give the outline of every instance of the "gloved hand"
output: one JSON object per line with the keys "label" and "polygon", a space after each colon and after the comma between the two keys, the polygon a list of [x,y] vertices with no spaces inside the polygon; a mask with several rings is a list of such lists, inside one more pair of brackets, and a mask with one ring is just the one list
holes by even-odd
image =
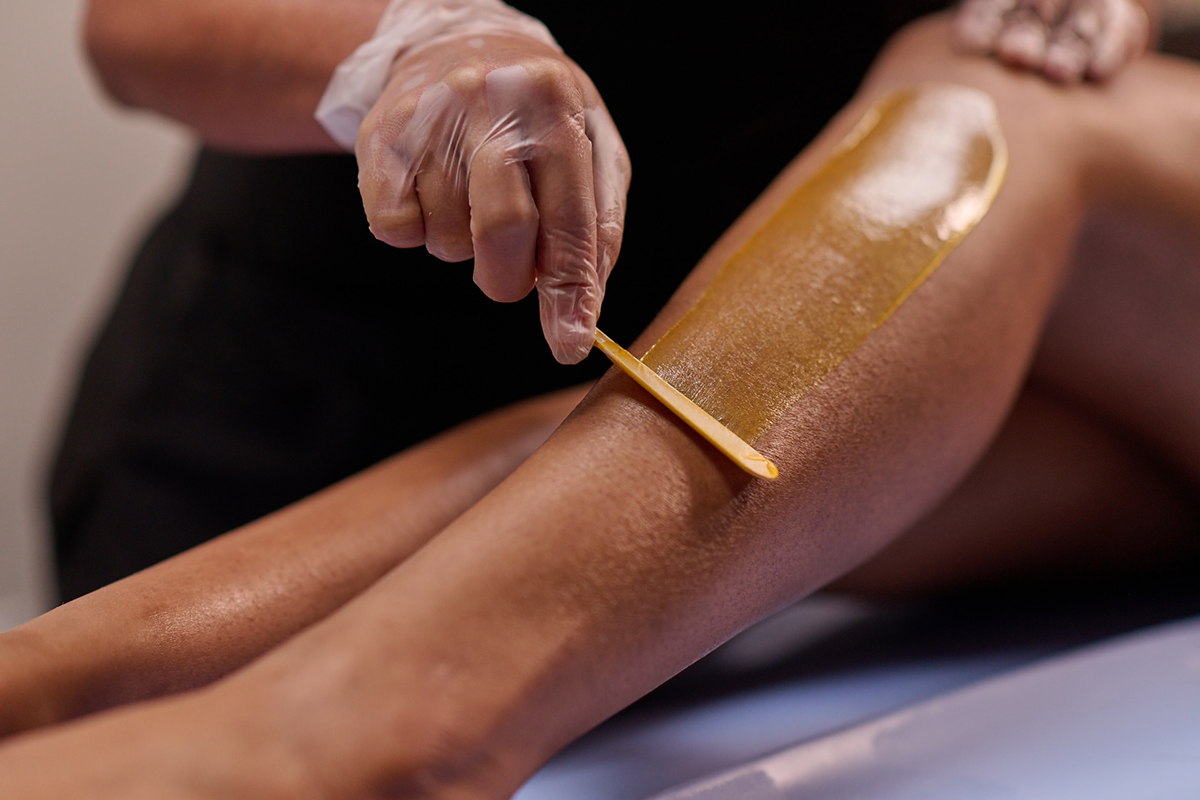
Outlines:
{"label": "gloved hand", "polygon": [[[374,49],[388,54],[382,88],[359,126],[342,120],[343,132],[354,126],[361,192],[372,232],[397,248],[424,245],[434,256],[453,263],[475,257],[474,280],[488,297],[503,302],[519,300],[537,285],[544,333],[558,361],[575,364],[589,353],[607,278],[620,250],[630,167],[624,145],[595,87],[580,68],[564,56],[542,25],[496,0],[393,0],[374,38],[358,52]],[[333,135],[351,103],[331,101],[339,80],[336,76],[317,114]],[[352,75],[354,56],[338,70]]]}
{"label": "gloved hand", "polygon": [[1072,83],[1085,79],[1104,81],[1110,78],[1123,66],[1146,50],[1151,39],[1151,22],[1145,7],[1134,0],[965,0],[958,10],[955,22],[956,45],[967,51],[996,56],[1011,66],[1037,71],[1054,81]]}

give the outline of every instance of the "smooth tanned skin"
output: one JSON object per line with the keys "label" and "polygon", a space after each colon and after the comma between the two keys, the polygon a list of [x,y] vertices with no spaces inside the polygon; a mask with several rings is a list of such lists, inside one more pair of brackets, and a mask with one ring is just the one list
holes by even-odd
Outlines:
{"label": "smooth tanned skin", "polygon": [[0,735],[13,733],[117,705],[199,687],[233,671],[313,622],[322,619],[412,553],[495,486],[541,444],[584,395],[582,387],[527,401],[471,421],[286,509],[56,609],[0,637]]}
{"label": "smooth tanned skin", "polygon": [[[492,493],[344,608],[227,680],[200,692],[17,740],[0,753],[6,791],[23,798],[390,797],[491,798],[506,796],[556,749],[764,613],[849,571],[938,504],[986,449],[1022,385],[1065,275],[1077,225],[1094,203],[1151,200],[1163,209],[1196,214],[1200,167],[1200,111],[1187,101],[1200,91],[1195,68],[1155,57],[1134,65],[1104,90],[1063,92],[985,61],[949,55],[944,20],[910,28],[887,50],[858,98],[721,240],[634,349],[643,349],[690,305],[723,261],[824,158],[870,100],[884,90],[928,80],[953,81],[987,90],[996,100],[1012,156],[1008,182],[988,217],[932,277],[834,373],[767,432],[758,445],[781,466],[776,483],[751,482],[619,375],[609,374],[550,440]],[[1194,482],[1196,457],[1183,444],[1200,441],[1200,413],[1172,417],[1175,450],[1156,454],[1177,475]],[[1056,388],[1084,398],[1104,381],[1091,377]],[[1181,385],[1176,404],[1191,413],[1200,406],[1200,393]],[[1105,411],[1119,423],[1139,410],[1119,403]],[[1155,119],[1155,136],[1143,136],[1147,119]]]}
{"label": "smooth tanned skin", "polygon": [[893,313],[987,212],[1003,182],[1007,156],[991,100],[983,92],[952,85],[930,84],[882,96],[816,174],[783,203],[778,213],[722,267],[699,300],[643,357],[646,364],[748,442],[752,442],[826,377]]}
{"label": "smooth tanned skin", "polygon": [[1200,328],[1195,324],[1200,301],[1200,225],[1135,207],[1099,208],[1086,219],[1068,277],[1046,326],[1025,387],[999,436],[983,458],[949,498],[877,556],[834,584],[834,588],[861,593],[908,594],[974,586],[1015,577],[1088,575],[1114,578],[1145,570],[1194,568],[1197,564],[1197,488],[1200,484],[1200,429],[1195,422],[1200,405]]}

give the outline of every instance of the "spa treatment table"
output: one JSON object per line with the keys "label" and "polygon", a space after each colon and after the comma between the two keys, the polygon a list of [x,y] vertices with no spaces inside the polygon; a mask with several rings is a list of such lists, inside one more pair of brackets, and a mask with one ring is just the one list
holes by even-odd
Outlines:
{"label": "spa treatment table", "polygon": [[597,730],[552,761],[517,794],[518,800],[782,800],[799,797],[808,800],[964,800],[1002,798],[1037,800],[1160,800],[1194,798],[1200,790],[1200,615],[1200,593],[1178,585],[1099,591],[982,595],[924,606],[870,606],[824,596],[805,601],[743,634],[647,699]]}

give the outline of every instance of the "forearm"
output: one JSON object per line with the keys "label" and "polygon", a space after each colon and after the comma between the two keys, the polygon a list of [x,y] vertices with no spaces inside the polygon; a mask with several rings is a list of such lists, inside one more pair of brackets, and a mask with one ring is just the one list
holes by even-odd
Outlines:
{"label": "forearm", "polygon": [[0,638],[0,733],[10,733],[123,703],[193,688],[224,675],[336,609],[414,551],[498,483],[538,446],[576,403],[583,391],[576,389],[522,403],[460,426],[319,494],[189,552],[63,606]]}
{"label": "forearm", "polygon": [[208,143],[245,151],[317,151],[338,149],[311,116],[336,65],[371,36],[388,0],[209,0],[192,3],[176,0],[90,0],[84,40],[97,74],[109,92],[123,103],[164,113],[194,128]]}

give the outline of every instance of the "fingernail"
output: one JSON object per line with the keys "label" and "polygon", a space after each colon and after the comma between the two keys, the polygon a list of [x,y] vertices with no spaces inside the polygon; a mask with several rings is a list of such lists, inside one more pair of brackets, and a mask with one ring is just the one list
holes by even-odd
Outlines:
{"label": "fingernail", "polygon": [[590,351],[594,337],[595,327],[584,318],[578,317],[559,319],[557,330],[557,346],[556,358],[563,363],[577,363],[587,356]]}
{"label": "fingernail", "polygon": [[539,287],[539,295],[543,330],[557,360],[561,363],[570,364],[577,363],[585,358],[590,350],[594,336],[596,313],[591,291],[564,292],[552,290],[544,290]]}

